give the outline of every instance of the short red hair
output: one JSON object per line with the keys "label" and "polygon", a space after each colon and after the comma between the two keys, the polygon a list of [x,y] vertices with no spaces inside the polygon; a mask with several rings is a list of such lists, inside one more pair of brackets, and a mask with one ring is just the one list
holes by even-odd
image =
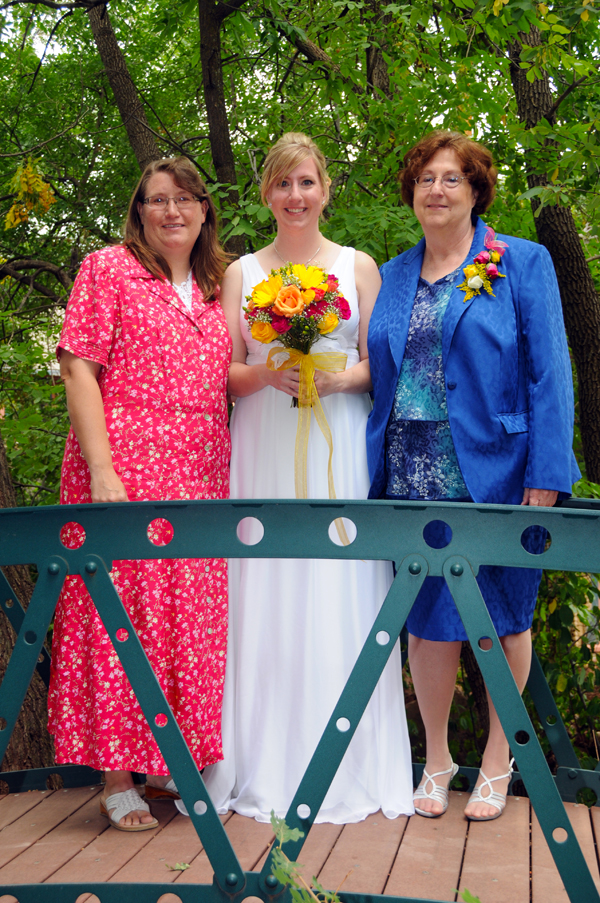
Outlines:
{"label": "short red hair", "polygon": [[412,208],[414,200],[415,180],[437,152],[444,149],[454,150],[461,163],[462,172],[466,176],[477,197],[472,211],[474,215],[483,214],[491,205],[495,197],[495,187],[497,179],[497,171],[494,165],[492,154],[487,148],[458,132],[436,130],[423,137],[404,157],[404,165],[399,176],[403,201]]}

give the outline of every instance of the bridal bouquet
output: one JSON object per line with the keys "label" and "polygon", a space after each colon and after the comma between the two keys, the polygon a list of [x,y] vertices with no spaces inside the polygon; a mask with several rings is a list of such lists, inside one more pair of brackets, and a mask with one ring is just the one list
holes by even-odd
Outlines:
{"label": "bridal bouquet", "polygon": [[253,338],[265,345],[278,340],[284,347],[294,349],[306,355],[319,337],[333,331],[341,320],[348,320],[351,314],[349,304],[339,291],[337,278],[324,272],[321,268],[314,266],[294,265],[290,263],[272,271],[268,278],[255,286],[251,295],[246,297],[247,306],[243,308]]}
{"label": "bridal bouquet", "polygon": [[[270,350],[266,365],[273,371],[299,367],[299,395],[292,403],[299,408],[294,465],[296,494],[297,498],[307,498],[308,441],[312,413],[314,415],[329,448],[328,473],[329,498],[336,498],[332,468],[333,446],[332,435],[319,398],[314,379],[315,370],[341,372],[346,368],[347,355],[339,352],[311,353],[311,348],[318,338],[332,332],[342,320],[349,320],[351,313],[349,304],[340,292],[337,278],[318,267],[288,263],[270,273],[268,278],[255,286],[243,310],[253,338],[263,344],[278,343]],[[336,526],[343,545],[350,544],[341,518],[337,518]]]}

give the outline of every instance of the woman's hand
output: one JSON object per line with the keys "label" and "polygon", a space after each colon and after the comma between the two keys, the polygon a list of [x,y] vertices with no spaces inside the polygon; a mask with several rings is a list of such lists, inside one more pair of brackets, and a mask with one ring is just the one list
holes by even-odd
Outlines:
{"label": "woman's hand", "polygon": [[298,398],[299,393],[299,367],[290,368],[285,370],[278,370],[272,371],[264,365],[266,382],[274,388],[292,397]]}
{"label": "woman's hand", "polygon": [[320,398],[343,391],[344,388],[342,379],[340,379],[341,374],[336,372],[323,371],[317,370],[314,375],[314,380],[317,391]]}
{"label": "woman's hand", "polygon": [[525,488],[523,498],[521,505],[549,507],[553,507],[558,497],[558,491],[530,488]]}
{"label": "woman's hand", "polygon": [[91,494],[92,502],[96,503],[105,502],[122,502],[129,501],[125,487],[112,466],[109,468],[104,468],[91,474],[90,490]]}

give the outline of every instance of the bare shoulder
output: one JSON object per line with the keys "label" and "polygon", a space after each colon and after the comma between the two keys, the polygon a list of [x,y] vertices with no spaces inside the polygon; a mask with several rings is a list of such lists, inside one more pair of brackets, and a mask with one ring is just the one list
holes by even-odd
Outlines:
{"label": "bare shoulder", "polygon": [[379,273],[377,265],[373,258],[364,252],[357,250],[355,258],[355,274],[357,279],[370,279],[379,278]]}

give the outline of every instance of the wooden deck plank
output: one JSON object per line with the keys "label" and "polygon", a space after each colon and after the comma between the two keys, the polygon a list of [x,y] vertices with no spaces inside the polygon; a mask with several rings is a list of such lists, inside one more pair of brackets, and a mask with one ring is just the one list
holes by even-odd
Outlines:
{"label": "wooden deck plank", "polygon": [[467,889],[487,903],[529,903],[530,895],[530,807],[528,799],[508,796],[505,810],[500,819],[486,822],[470,822],[460,885],[461,892]]}
{"label": "wooden deck plank", "polygon": [[102,882],[107,881],[157,835],[161,833],[165,826],[176,814],[175,806],[161,807],[157,805],[155,815],[159,822],[159,827],[150,831],[136,832],[122,832],[110,827],[107,819],[102,817],[104,828],[102,833],[48,879],[48,883],[65,883],[85,881],[94,882]]}
{"label": "wooden deck plank", "polygon": [[[256,865],[271,845],[273,838],[273,832],[270,824],[260,823],[233,812],[226,825],[226,831],[242,867],[246,871],[255,869]],[[213,879],[213,871],[205,851],[203,849],[192,863],[190,868],[176,876],[175,887],[181,883],[211,883]]]}
{"label": "wooden deck plank", "polygon": [[42,883],[54,872],[79,852],[82,847],[93,841],[100,831],[105,829],[106,823],[99,813],[97,795],[101,792],[98,786],[96,794],[64,821],[0,869],[0,885],[24,883]]}
{"label": "wooden deck plank", "polygon": [[85,804],[89,799],[97,793],[97,788],[84,787],[48,793],[33,810],[29,810],[13,823],[5,827],[0,833],[0,867],[5,865],[33,844],[38,841]]}
{"label": "wooden deck plank", "polygon": [[[536,816],[532,811],[532,903],[568,903],[568,897]],[[597,888],[600,890],[600,879],[591,823],[592,814],[586,806],[569,803],[565,803],[565,808]]]}
{"label": "wooden deck plank", "polygon": [[[190,872],[194,867],[194,861],[203,849],[192,823],[188,817],[178,814],[165,826],[163,831],[158,834],[120,869],[112,876],[111,881],[122,882],[155,882],[159,883],[174,882],[180,873],[169,869],[168,866],[175,866],[177,862],[190,864]],[[158,802],[152,802],[152,809],[156,817],[160,817]],[[160,805],[166,807],[174,807],[173,802],[163,801]],[[227,822],[233,813],[221,817],[221,822]]]}
{"label": "wooden deck plank", "polygon": [[329,890],[336,890],[341,884],[345,892],[371,893],[380,894],[384,890],[408,820],[405,815],[393,820],[387,819],[380,811],[369,816],[361,823],[345,825],[319,876],[320,883]]}
{"label": "wooden deck plank", "polygon": [[51,796],[54,791],[29,791],[29,792],[9,794],[0,797],[0,830],[11,824],[27,812],[39,804],[45,799]]}
{"label": "wooden deck plank", "polygon": [[463,815],[468,796],[461,792],[451,791],[449,795],[449,808],[441,819],[429,819],[415,815],[410,819],[384,893],[397,896],[413,896],[418,898],[454,901],[459,879],[467,831],[467,821]]}

